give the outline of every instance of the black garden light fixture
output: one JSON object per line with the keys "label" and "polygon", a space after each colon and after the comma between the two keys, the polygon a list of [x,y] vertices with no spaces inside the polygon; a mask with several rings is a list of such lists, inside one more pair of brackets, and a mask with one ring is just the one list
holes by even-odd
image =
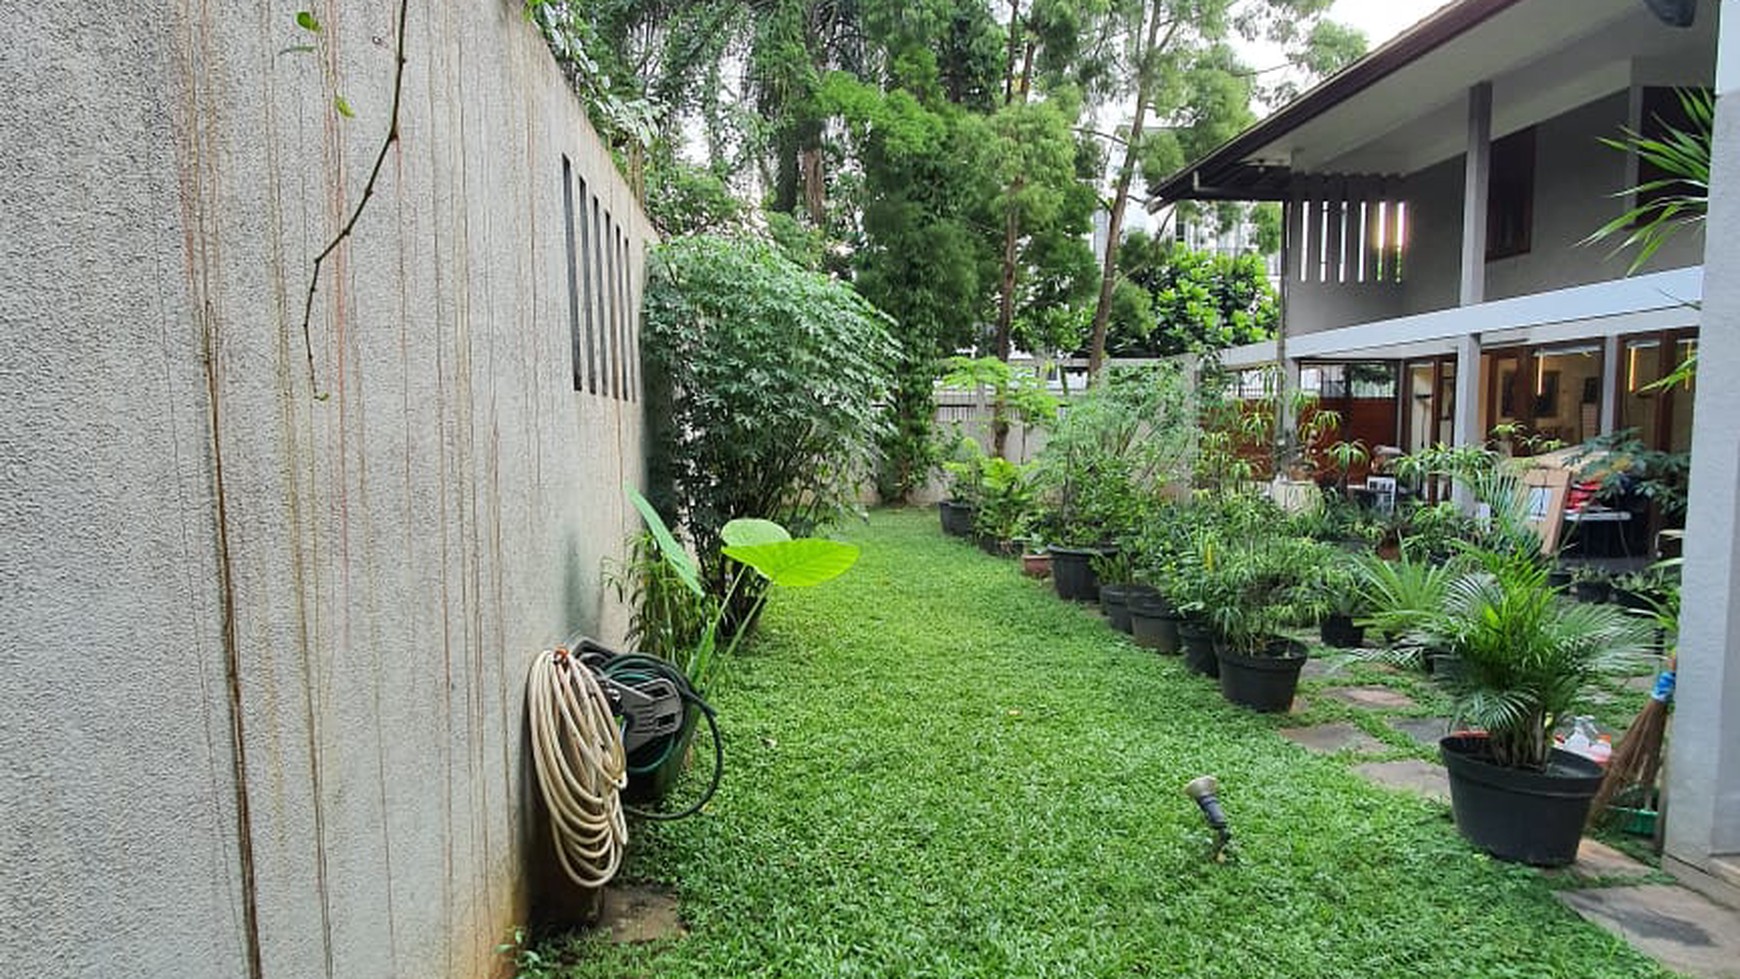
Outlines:
{"label": "black garden light fixture", "polygon": [[1218,781],[1213,775],[1204,775],[1190,781],[1185,787],[1185,793],[1197,803],[1209,825],[1217,833],[1211,857],[1217,862],[1224,862],[1226,848],[1232,837],[1227,819],[1218,799]]}

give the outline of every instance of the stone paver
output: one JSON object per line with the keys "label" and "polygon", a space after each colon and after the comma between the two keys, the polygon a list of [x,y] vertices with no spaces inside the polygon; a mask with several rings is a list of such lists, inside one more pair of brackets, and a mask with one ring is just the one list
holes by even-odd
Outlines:
{"label": "stone paver", "polygon": [[1366,763],[1354,766],[1353,770],[1374,783],[1391,788],[1403,790],[1440,802],[1449,802],[1449,788],[1446,773],[1441,766],[1415,759],[1395,761]]}
{"label": "stone paver", "polygon": [[1428,746],[1436,746],[1441,738],[1448,733],[1448,719],[1441,717],[1429,717],[1427,718],[1394,718],[1389,721],[1390,726],[1400,732],[1407,735],[1417,743]]}
{"label": "stone paver", "polygon": [[666,891],[647,885],[610,886],[604,890],[598,925],[608,930],[611,943],[634,944],[683,937],[688,933],[680,918],[675,897]]}
{"label": "stone paver", "polygon": [[1576,860],[1567,867],[1548,872],[1557,876],[1565,876],[1584,881],[1595,881],[1645,877],[1652,873],[1652,868],[1593,838],[1584,838],[1580,844]]}
{"label": "stone paver", "polygon": [[1361,753],[1378,753],[1388,750],[1387,745],[1351,724],[1343,722],[1279,730],[1282,736],[1318,754],[1333,754],[1346,749]]}
{"label": "stone paver", "polygon": [[1342,701],[1360,707],[1397,709],[1414,707],[1416,702],[1404,694],[1386,687],[1376,686],[1363,686],[1359,687],[1337,687],[1323,691],[1328,695]]}
{"label": "stone paver", "polygon": [[1648,885],[1561,891],[1555,896],[1584,918],[1627,940],[1632,946],[1672,970],[1703,979],[1740,979],[1740,912],[1719,906],[1691,890],[1671,885]]}
{"label": "stone paver", "polygon": [[1332,658],[1324,658],[1312,657],[1302,666],[1300,675],[1302,679],[1319,679],[1339,675],[1345,672]]}

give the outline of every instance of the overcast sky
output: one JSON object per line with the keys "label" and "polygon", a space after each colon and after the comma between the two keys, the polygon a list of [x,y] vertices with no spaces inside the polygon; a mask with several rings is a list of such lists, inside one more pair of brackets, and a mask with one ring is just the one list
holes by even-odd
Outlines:
{"label": "overcast sky", "polygon": [[1357,27],[1366,33],[1371,48],[1375,48],[1443,5],[1445,0],[1336,0],[1332,9],[1331,17],[1344,23]]}

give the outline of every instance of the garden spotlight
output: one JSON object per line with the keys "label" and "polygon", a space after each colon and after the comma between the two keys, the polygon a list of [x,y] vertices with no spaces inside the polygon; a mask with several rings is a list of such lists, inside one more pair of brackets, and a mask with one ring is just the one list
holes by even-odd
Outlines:
{"label": "garden spotlight", "polygon": [[1185,787],[1185,793],[1196,802],[1201,809],[1209,825],[1217,834],[1212,855],[1217,863],[1225,860],[1225,849],[1231,838],[1227,819],[1218,799],[1218,781],[1213,775],[1203,775],[1189,782]]}

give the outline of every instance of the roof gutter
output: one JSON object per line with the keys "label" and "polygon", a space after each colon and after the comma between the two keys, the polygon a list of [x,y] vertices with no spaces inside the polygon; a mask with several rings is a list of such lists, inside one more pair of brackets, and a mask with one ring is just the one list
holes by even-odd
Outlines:
{"label": "roof gutter", "polygon": [[1439,11],[1336,74],[1212,152],[1151,188],[1150,197],[1157,203],[1193,198],[1200,188],[1218,186],[1222,174],[1238,165],[1245,157],[1330,110],[1337,105],[1523,0],[1462,0]]}

